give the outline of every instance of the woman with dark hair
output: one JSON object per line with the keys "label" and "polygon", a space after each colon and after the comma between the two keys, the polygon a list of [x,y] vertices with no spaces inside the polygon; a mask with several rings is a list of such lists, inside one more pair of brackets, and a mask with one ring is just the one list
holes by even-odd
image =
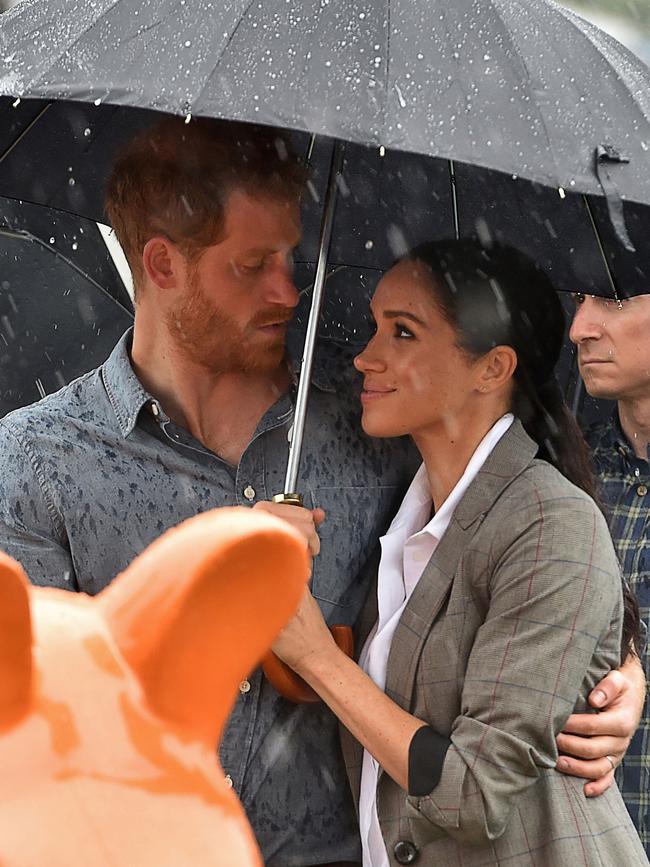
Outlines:
{"label": "woman with dark hair", "polygon": [[346,761],[359,812],[364,867],[415,863],[440,867],[455,865],[599,865],[632,867],[649,864],[615,785],[599,798],[585,799],[580,780],[555,773],[556,737],[573,710],[588,711],[586,697],[595,684],[633,648],[635,626],[631,619],[622,638],[623,596],[619,569],[606,524],[592,497],[594,490],[585,444],[563,401],[553,374],[565,332],[562,310],[554,289],[539,267],[519,252],[467,240],[423,245],[399,262],[381,279],[371,305],[377,331],[355,363],[364,378],[362,427],[371,436],[411,435],[424,460],[381,546],[376,591],[372,592],[360,627],[362,652],[358,666],[336,647],[310,594],[273,649],[317,691],[343,723]]}

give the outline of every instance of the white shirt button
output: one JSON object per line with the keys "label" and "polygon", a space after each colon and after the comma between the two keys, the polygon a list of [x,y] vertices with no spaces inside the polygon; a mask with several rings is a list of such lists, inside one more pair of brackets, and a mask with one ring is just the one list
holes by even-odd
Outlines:
{"label": "white shirt button", "polygon": [[250,682],[246,679],[239,684],[239,689],[240,693],[245,694],[246,694],[250,691],[251,687],[251,686]]}
{"label": "white shirt button", "polygon": [[648,489],[646,485],[642,484],[637,487],[637,494],[640,496],[644,496],[648,493]]}
{"label": "white shirt button", "polygon": [[252,501],[256,496],[256,491],[250,484],[245,487],[243,491],[243,495],[247,500]]}
{"label": "white shirt button", "polygon": [[232,788],[233,786],[233,781],[230,775],[228,773],[225,777],[225,781],[228,788]]}

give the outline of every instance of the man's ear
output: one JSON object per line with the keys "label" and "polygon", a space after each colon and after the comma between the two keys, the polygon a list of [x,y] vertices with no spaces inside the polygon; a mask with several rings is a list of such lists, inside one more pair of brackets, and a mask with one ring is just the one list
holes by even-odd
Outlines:
{"label": "man's ear", "polygon": [[498,345],[489,351],[481,360],[479,375],[479,391],[483,393],[492,393],[502,388],[512,380],[517,366],[517,354],[512,347],[505,345]]}
{"label": "man's ear", "polygon": [[155,236],[147,241],[143,249],[142,256],[143,269],[148,280],[161,289],[172,289],[179,285],[184,274],[185,268],[185,260],[178,248],[174,243],[164,236]]}

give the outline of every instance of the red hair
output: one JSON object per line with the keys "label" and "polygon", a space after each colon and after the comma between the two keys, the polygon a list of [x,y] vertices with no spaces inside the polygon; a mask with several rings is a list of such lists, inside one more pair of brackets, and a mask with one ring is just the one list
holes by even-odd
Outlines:
{"label": "red hair", "polygon": [[118,156],[107,184],[105,199],[106,214],[124,251],[132,271],[136,290],[143,280],[142,251],[147,241],[156,235],[164,235],[179,246],[188,259],[195,259],[207,247],[217,242],[223,229],[225,203],[234,189],[241,189],[249,194],[275,198],[298,198],[306,177],[302,162],[291,149],[286,133],[272,128],[237,122],[200,118],[187,123],[180,117],[169,117],[146,129],[126,144]]}

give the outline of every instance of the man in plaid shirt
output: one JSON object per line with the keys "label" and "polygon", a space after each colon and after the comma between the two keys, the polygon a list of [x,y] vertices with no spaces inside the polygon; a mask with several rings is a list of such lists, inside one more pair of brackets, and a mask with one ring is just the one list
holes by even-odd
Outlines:
{"label": "man in plaid shirt", "polygon": [[[590,443],[613,538],[624,574],[638,600],[642,619],[647,629],[650,614],[650,294],[621,301],[577,294],[575,315],[570,332],[571,340],[577,345],[579,367],[587,391],[592,397],[617,400],[617,408],[609,420],[591,429],[586,436]],[[646,851],[650,856],[650,709],[647,696],[641,723],[616,774],[618,784]],[[650,677],[647,647],[642,661],[646,679]]]}

